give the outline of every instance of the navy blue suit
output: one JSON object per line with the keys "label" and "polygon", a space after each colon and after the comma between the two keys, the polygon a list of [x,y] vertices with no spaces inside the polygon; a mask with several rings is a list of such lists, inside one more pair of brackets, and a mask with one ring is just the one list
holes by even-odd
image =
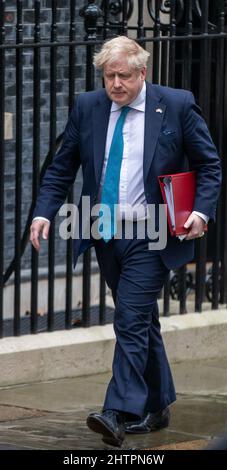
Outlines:
{"label": "navy blue suit", "polygon": [[[194,241],[181,241],[169,235],[166,248],[158,252],[147,250],[148,240],[112,240],[107,244],[101,240],[97,242],[82,239],[74,240],[74,261],[91,244],[95,245],[99,265],[113,293],[116,307],[114,326],[117,340],[113,364],[113,375],[107,391],[104,408],[112,408],[134,413],[141,416],[145,410],[154,411],[164,408],[175,399],[174,387],[160,332],[157,307],[157,296],[169,271],[190,261],[194,254]],[[195,170],[197,175],[197,188],[194,209],[214,219],[221,178],[220,161],[206,125],[191,93],[185,90],[176,90],[147,83],[145,117],[144,158],[144,186],[147,203],[159,205],[162,201],[157,176],[163,174]],[[100,183],[111,102],[104,89],[98,91],[83,93],[78,96],[66,127],[63,144],[43,179],[35,210],[33,216],[42,216],[52,220],[66,197],[68,191],[75,179],[78,168],[82,165],[83,179],[82,196],[90,196],[91,206],[97,203],[97,197]]]}

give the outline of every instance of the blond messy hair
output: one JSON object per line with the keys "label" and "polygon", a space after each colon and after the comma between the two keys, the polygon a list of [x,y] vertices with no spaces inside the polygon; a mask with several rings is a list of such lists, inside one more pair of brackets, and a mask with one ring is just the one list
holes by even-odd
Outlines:
{"label": "blond messy hair", "polygon": [[93,64],[98,69],[103,69],[106,64],[110,64],[114,62],[119,59],[122,55],[125,55],[130,68],[134,68],[139,70],[146,66],[148,58],[150,55],[150,53],[146,51],[135,41],[125,36],[119,36],[115,38],[107,41],[102,45],[101,51],[94,55]]}

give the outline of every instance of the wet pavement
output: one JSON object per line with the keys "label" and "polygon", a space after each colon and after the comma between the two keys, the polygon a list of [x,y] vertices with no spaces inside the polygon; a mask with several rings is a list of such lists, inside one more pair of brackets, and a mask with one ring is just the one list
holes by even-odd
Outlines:
{"label": "wet pavement", "polygon": [[[101,409],[106,387],[111,374],[99,374],[90,376],[34,384],[0,388],[0,449],[23,449],[76,450],[111,449],[103,443],[100,435],[91,432],[85,424],[88,412]],[[210,440],[219,436],[227,430],[227,358],[187,362],[172,365],[178,398],[171,408],[171,422],[168,428],[147,435],[135,436],[128,435],[121,449],[200,449],[206,447]]]}

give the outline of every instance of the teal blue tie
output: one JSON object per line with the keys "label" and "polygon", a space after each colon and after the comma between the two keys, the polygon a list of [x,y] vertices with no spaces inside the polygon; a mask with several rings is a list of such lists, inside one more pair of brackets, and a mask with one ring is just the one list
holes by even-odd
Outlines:
{"label": "teal blue tie", "polygon": [[[107,242],[117,233],[117,214],[115,214],[115,206],[118,202],[119,192],[119,184],[121,167],[123,155],[124,142],[123,139],[123,128],[126,117],[131,108],[124,106],[122,109],[116,124],[110,148],[102,192],[99,215],[102,216],[102,224],[99,228],[100,236]],[[105,204],[105,208],[101,206]]]}

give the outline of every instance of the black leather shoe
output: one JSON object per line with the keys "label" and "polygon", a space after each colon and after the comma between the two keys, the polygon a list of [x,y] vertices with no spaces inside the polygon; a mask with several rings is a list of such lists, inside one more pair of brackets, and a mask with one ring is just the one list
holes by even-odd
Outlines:
{"label": "black leather shoe", "polygon": [[143,434],[158,430],[167,427],[169,424],[170,416],[170,412],[168,407],[163,410],[153,413],[149,412],[139,420],[137,421],[131,421],[125,422],[125,431],[126,433],[137,434]]}
{"label": "black leather shoe", "polygon": [[124,424],[123,413],[113,410],[106,410],[101,414],[96,412],[90,413],[87,419],[87,425],[93,432],[99,433],[103,435],[103,442],[110,445],[114,446],[121,447],[123,441],[125,437]]}

